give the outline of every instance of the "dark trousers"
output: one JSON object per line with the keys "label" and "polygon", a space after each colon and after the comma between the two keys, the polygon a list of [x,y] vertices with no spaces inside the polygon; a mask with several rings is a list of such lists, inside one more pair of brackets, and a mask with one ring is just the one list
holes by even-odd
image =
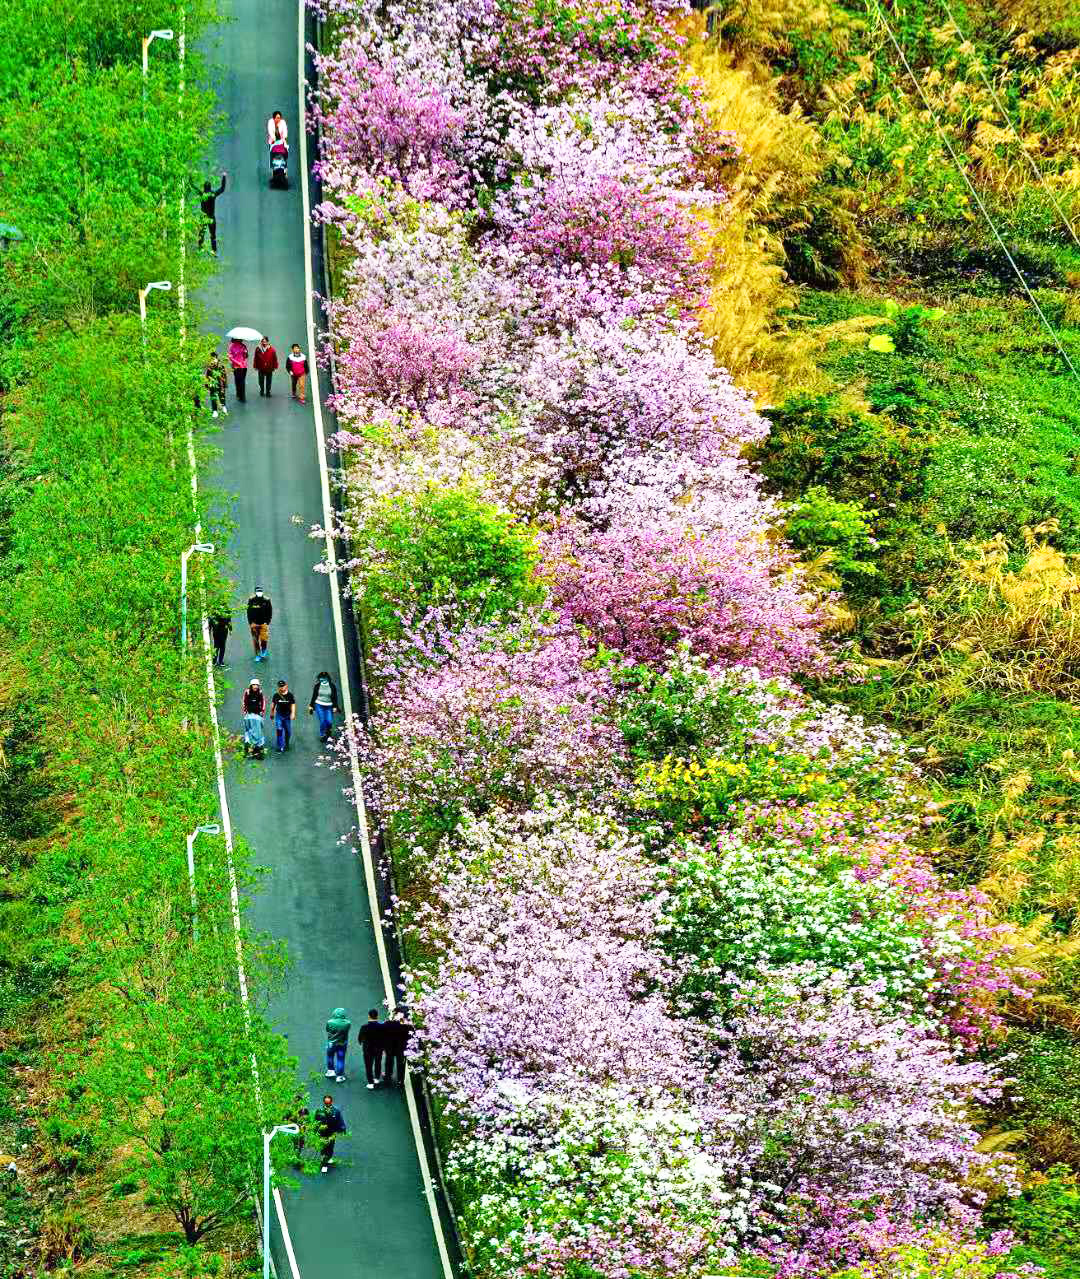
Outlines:
{"label": "dark trousers", "polygon": [[217,634],[212,632],[211,635],[214,653],[214,663],[219,666],[224,666],[225,662],[225,651],[227,639],[227,633]]}
{"label": "dark trousers", "polygon": [[363,1052],[363,1058],[367,1083],[374,1083],[382,1073],[382,1061],[383,1055],[381,1050],[374,1050],[364,1047]]}
{"label": "dark trousers", "polygon": [[234,380],[236,391],[236,396],[239,402],[246,402],[246,397],[245,392],[247,369],[234,367],[233,372]]}
{"label": "dark trousers", "polygon": [[217,255],[217,226],[216,217],[207,219],[207,220],[200,229],[198,244],[200,249],[203,245],[208,230],[212,252]]}
{"label": "dark trousers", "polygon": [[271,387],[273,372],[269,371],[258,370],[259,390],[261,395],[269,396],[271,393]]}
{"label": "dark trousers", "polygon": [[323,1140],[321,1146],[321,1164],[324,1165],[328,1164],[334,1155],[336,1138],[332,1136],[328,1139]]}
{"label": "dark trousers", "polygon": [[405,1074],[405,1057],[403,1052],[399,1050],[386,1050],[383,1077],[385,1083],[390,1084],[394,1082],[395,1063],[397,1068],[397,1082],[403,1083]]}

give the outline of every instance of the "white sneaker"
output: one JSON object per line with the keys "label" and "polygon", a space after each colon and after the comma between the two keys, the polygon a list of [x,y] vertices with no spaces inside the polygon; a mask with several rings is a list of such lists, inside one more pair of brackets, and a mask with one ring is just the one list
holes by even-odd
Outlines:
{"label": "white sneaker", "polygon": [[226,407],[223,407],[221,411],[223,415],[228,415],[228,411]]}
{"label": "white sneaker", "polygon": [[334,1070],[332,1068],[328,1068],[325,1073],[325,1077],[329,1078],[333,1078],[335,1074]]}
{"label": "white sneaker", "polygon": [[321,1173],[325,1174],[329,1171],[327,1165],[323,1165],[321,1168]]}
{"label": "white sneaker", "polygon": [[344,1083],[346,1079],[345,1075],[341,1074],[341,1075],[336,1076],[336,1082],[340,1084],[340,1083]]}
{"label": "white sneaker", "polygon": [[368,1083],[366,1086],[368,1090],[372,1090],[376,1087],[374,1083]]}
{"label": "white sneaker", "polygon": [[212,418],[216,419],[219,417],[219,413],[215,410],[212,414]]}

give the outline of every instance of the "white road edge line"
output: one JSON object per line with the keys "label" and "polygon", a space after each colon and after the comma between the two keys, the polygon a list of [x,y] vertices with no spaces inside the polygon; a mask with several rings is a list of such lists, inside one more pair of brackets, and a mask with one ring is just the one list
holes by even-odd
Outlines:
{"label": "white road edge line", "polygon": [[[344,637],[335,541],[331,532],[333,521],[326,443],[318,375],[314,367],[315,356],[314,289],[311,243],[311,216],[308,165],[305,78],[305,0],[298,0],[298,104],[301,178],[304,220],[305,305],[311,393],[322,498],[329,585],[346,724],[353,723],[353,705]],[[397,1002],[388,963],[355,739],[348,734],[351,782],[353,786],[363,866],[377,952],[388,1006],[392,1009]],[[418,1113],[411,1075],[407,1069],[404,1090],[418,1159],[444,1277],[454,1279]]]}
{"label": "white road edge line", "polygon": [[[280,1189],[275,1186],[272,1192],[281,1230],[282,1240],[293,1279],[299,1279],[299,1270],[294,1251],[290,1233],[288,1227]],[[273,1261],[271,1257],[271,1268],[273,1269]]]}

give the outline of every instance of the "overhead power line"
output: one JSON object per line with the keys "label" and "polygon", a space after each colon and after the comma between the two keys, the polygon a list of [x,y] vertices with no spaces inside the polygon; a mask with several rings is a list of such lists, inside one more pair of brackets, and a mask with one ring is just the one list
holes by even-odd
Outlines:
{"label": "overhead power line", "polygon": [[[1076,246],[1080,249],[1080,238],[1035,159],[1028,150],[1022,137],[987,74],[979,56],[976,60],[976,68],[983,83],[990,94],[995,105],[1008,125],[1033,173],[1050,200]],[[966,39],[946,0],[942,0],[943,9],[956,32],[962,39]]]}
{"label": "overhead power line", "polygon": [[978,192],[968,176],[965,166],[960,160],[942,123],[914,72],[878,0],[868,0],[872,5],[906,71],[927,111],[962,180],[1006,257],[1012,269],[1062,358],[1079,386],[1080,376],[1057,334],[1035,296],[998,229]]}

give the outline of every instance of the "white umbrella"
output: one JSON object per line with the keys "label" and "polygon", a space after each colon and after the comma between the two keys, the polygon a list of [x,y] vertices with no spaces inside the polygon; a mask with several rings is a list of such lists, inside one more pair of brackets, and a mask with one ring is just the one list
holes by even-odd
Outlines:
{"label": "white umbrella", "polygon": [[230,339],[237,339],[243,341],[260,341],[263,335],[258,331],[250,327],[238,326],[227,332],[225,336]]}

